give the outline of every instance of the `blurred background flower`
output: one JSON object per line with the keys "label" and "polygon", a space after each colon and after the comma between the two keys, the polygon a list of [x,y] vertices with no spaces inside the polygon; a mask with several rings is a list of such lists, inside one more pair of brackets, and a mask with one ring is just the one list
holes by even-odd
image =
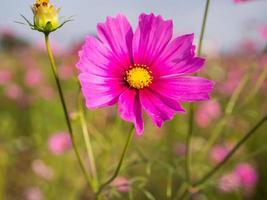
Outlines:
{"label": "blurred background flower", "polygon": [[68,133],[62,132],[58,132],[56,133],[55,133],[49,137],[48,144],[49,149],[53,154],[57,155],[61,155],[70,149],[72,145],[71,146],[71,142],[70,135]]}

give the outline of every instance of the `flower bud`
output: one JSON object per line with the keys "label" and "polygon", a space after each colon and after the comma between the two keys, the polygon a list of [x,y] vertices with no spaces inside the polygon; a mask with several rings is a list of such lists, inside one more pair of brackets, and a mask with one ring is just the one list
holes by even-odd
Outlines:
{"label": "flower bud", "polygon": [[58,23],[58,17],[59,9],[56,9],[54,5],[49,3],[49,0],[35,0],[37,1],[33,4],[32,9],[34,16],[34,26],[41,30],[45,32],[50,32],[58,28],[59,24]]}

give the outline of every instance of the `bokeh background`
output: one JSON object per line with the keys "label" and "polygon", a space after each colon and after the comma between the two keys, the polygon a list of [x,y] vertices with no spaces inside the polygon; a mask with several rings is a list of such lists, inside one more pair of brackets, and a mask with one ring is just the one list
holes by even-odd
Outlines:
{"label": "bokeh background", "polygon": [[[33,0],[1,0],[0,11],[0,199],[7,200],[61,200],[92,199],[92,193],[84,181],[72,149],[56,89],[45,50],[43,34],[32,31],[27,27],[14,22],[22,20],[20,13],[30,19],[33,17],[30,9]],[[207,59],[206,69],[199,74],[215,81],[216,85],[211,101],[196,103],[195,130],[193,142],[193,178],[197,179],[225,157],[231,148],[267,111],[266,93],[267,59],[266,49],[267,39],[267,0],[255,0],[250,2],[236,3],[232,0],[212,0],[211,4],[204,43],[204,55]],[[165,18],[174,19],[175,35],[193,32],[198,41],[205,1],[201,0],[125,0],[81,0],[71,1],[55,0],[54,3],[61,8],[61,17],[73,16],[74,20],[52,35],[52,45],[69,110],[81,154],[88,169],[90,168],[88,161],[84,140],[79,122],[79,88],[76,78],[75,64],[78,59],[77,53],[86,35],[95,33],[96,23],[104,21],[106,16],[124,13],[135,27],[138,16],[141,12],[160,14]],[[105,199],[173,199],[181,190],[185,178],[184,165],[185,140],[188,114],[178,115],[171,121],[166,123],[162,129],[158,129],[146,118],[146,131],[142,137],[136,137],[131,147],[121,174],[104,193]],[[267,128],[265,124],[257,133],[218,174],[193,195],[193,199],[243,199],[267,200],[267,154],[266,140]],[[107,179],[113,172],[125,141],[130,124],[120,120],[114,107],[100,110],[86,110],[86,119],[94,150],[99,178],[101,182]]]}

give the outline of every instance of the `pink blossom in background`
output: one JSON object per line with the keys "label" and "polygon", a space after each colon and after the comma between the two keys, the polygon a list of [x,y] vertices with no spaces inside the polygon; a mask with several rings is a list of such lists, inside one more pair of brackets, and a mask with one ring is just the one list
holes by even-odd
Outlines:
{"label": "pink blossom in background", "polygon": [[63,65],[63,66],[58,67],[58,72],[59,76],[62,80],[66,80],[71,79],[74,74],[74,71],[72,67],[67,65]]}
{"label": "pink blossom in background", "polygon": [[217,164],[221,162],[226,156],[229,152],[229,148],[228,148],[223,145],[216,145],[211,149],[210,154],[211,161],[215,164]]}
{"label": "pink blossom in background", "polygon": [[251,0],[234,0],[235,3],[242,3],[250,1],[253,1]]}
{"label": "pink blossom in background", "polygon": [[237,166],[235,169],[235,173],[239,176],[240,180],[240,181],[242,185],[245,189],[249,189],[255,187],[255,186],[257,182],[258,177],[257,176],[257,172],[253,166],[248,163],[242,163],[238,165]]}
{"label": "pink blossom in background", "polygon": [[123,177],[118,177],[110,184],[114,187],[120,192],[124,193],[129,191],[129,182],[127,178]]}
{"label": "pink blossom in background", "polygon": [[223,94],[226,95],[231,95],[234,91],[238,85],[243,76],[244,72],[242,69],[238,68],[235,66],[231,66],[231,67],[228,71],[228,73],[226,79],[219,85],[218,86],[219,91]]}
{"label": "pink blossom in background", "polygon": [[32,169],[36,175],[37,175],[46,180],[50,180],[54,177],[54,173],[52,168],[47,165],[41,160],[34,160],[32,163]]}
{"label": "pink blossom in background", "polygon": [[40,86],[41,82],[42,84],[43,78],[43,74],[41,70],[37,68],[31,68],[27,69],[24,79],[25,85],[27,85],[29,87],[36,87]]}
{"label": "pink blossom in background", "polygon": [[199,105],[196,111],[196,123],[197,123],[199,127],[205,128],[209,126],[212,122],[220,117],[221,113],[221,107],[217,100],[211,100],[204,102]]}
{"label": "pink blossom in background", "polygon": [[183,35],[172,39],[173,29],[173,24],[171,20],[165,20],[160,16],[141,14],[139,17],[139,25],[134,32],[126,17],[122,15],[107,18],[105,23],[99,23],[97,27],[98,37],[88,36],[84,45],[79,53],[80,59],[77,65],[79,72],[79,79],[86,102],[86,106],[91,109],[114,105],[118,103],[118,110],[122,119],[131,122],[135,125],[136,133],[140,136],[144,130],[143,111],[146,112],[157,127],[161,127],[166,120],[171,120],[176,113],[184,113],[185,111],[181,104],[183,102],[191,102],[205,100],[209,100],[209,95],[213,89],[213,83],[206,79],[191,75],[199,71],[204,65],[205,59],[195,56],[195,47],[193,44],[194,34]]}
{"label": "pink blossom in background", "polygon": [[59,132],[50,136],[48,141],[48,145],[49,149],[53,154],[57,155],[61,155],[63,154],[72,147],[72,144],[71,139],[69,134],[65,132]]}
{"label": "pink blossom in background", "polygon": [[[51,50],[55,56],[60,56],[64,54],[65,53],[64,49],[58,42],[54,40],[50,40]],[[42,40],[40,40],[37,44],[38,51],[39,50],[43,52],[46,53],[47,50],[46,49],[45,42]]]}
{"label": "pink blossom in background", "polygon": [[39,87],[38,91],[37,91],[39,96],[46,100],[49,100],[53,99],[54,95],[55,97],[55,92],[53,88],[49,86],[45,85],[43,85]]}
{"label": "pink blossom in background", "polygon": [[232,172],[225,175],[224,175],[219,179],[218,184],[218,190],[223,193],[228,193],[237,191],[240,187],[241,185],[239,177],[236,173]]}
{"label": "pink blossom in background", "polygon": [[22,88],[18,85],[14,83],[8,85],[6,85],[5,90],[5,96],[9,98],[9,99],[16,100],[17,100],[22,97],[23,91],[22,93]]}
{"label": "pink blossom in background", "polygon": [[12,72],[10,70],[6,69],[0,69],[0,85],[5,85],[9,84],[12,79]]}
{"label": "pink blossom in background", "polygon": [[251,39],[247,38],[249,39],[244,39],[242,43],[241,42],[239,49],[240,47],[239,52],[240,50],[241,48],[241,52],[249,54],[253,54],[252,55],[257,53],[257,42],[255,40]]}
{"label": "pink blossom in background", "polygon": [[17,57],[22,61],[22,66],[24,69],[25,70],[37,69],[41,69],[42,66],[41,66],[39,61],[36,57],[35,59],[35,53],[33,49],[32,51],[34,52],[29,51],[31,50],[25,51],[27,50],[23,50],[19,52],[18,53]]}
{"label": "pink blossom in background", "polygon": [[184,156],[186,151],[186,145],[183,143],[178,143],[180,142],[176,143],[175,142],[174,146],[173,150],[174,148],[174,153],[179,156]]}
{"label": "pink blossom in background", "polygon": [[31,95],[29,94],[25,95],[22,95],[20,98],[16,99],[17,104],[21,107],[27,108],[26,107],[30,106],[33,101],[33,99]]}
{"label": "pink blossom in background", "polygon": [[218,187],[219,191],[226,193],[234,192],[235,191],[239,189],[242,189],[246,195],[250,195],[255,187],[258,179],[257,172],[253,166],[251,164],[247,163],[241,163],[236,166],[234,170],[227,174],[222,176],[218,181]]}
{"label": "pink blossom in background", "polygon": [[260,27],[259,32],[260,32],[260,36],[263,37],[261,38],[267,41],[267,25],[263,25],[265,26]]}
{"label": "pink blossom in background", "polygon": [[14,38],[15,37],[15,33],[10,27],[6,26],[5,27],[1,26],[0,32],[0,36],[3,37],[9,37]]}
{"label": "pink blossom in background", "polygon": [[39,187],[29,187],[31,188],[27,188],[25,192],[24,191],[25,199],[28,200],[43,200],[43,194]]}

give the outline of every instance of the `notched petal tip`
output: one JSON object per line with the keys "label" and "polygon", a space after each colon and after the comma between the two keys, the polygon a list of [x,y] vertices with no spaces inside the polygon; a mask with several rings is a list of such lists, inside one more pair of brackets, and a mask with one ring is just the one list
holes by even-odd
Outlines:
{"label": "notched petal tip", "polygon": [[148,14],[146,13],[141,13],[139,16],[139,23],[145,19],[150,18],[152,18],[154,20],[158,20],[166,23],[170,23],[171,26],[173,26],[173,20],[169,19],[164,20],[162,16],[163,15],[156,15],[153,13]]}
{"label": "notched petal tip", "polygon": [[120,13],[115,16],[107,16],[104,22],[97,23],[97,29],[101,28],[108,24],[110,21],[125,20],[128,22],[128,18],[124,15],[121,13]]}

